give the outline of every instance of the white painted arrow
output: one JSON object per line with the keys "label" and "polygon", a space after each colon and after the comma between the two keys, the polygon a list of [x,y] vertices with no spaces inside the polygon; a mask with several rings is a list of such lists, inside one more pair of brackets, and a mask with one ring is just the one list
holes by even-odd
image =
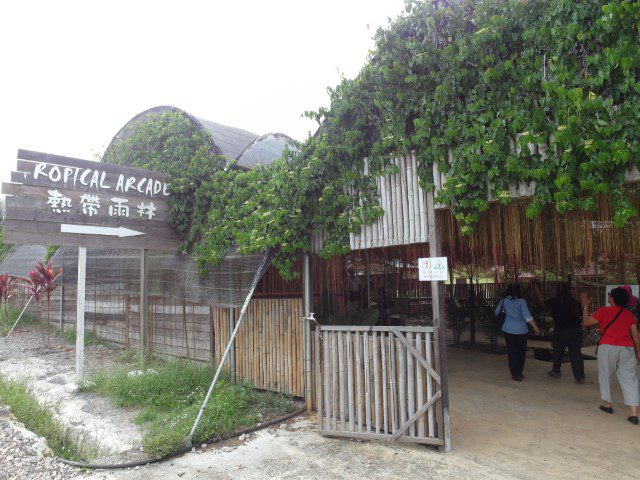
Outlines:
{"label": "white painted arrow", "polygon": [[145,233],[123,227],[105,227],[86,225],[61,224],[61,233],[73,233],[95,235],[117,236],[121,238],[133,236],[144,235]]}

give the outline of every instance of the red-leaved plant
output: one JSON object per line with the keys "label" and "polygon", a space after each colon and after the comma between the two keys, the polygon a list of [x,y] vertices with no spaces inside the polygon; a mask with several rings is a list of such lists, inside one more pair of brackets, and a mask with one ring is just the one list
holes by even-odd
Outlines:
{"label": "red-leaved plant", "polygon": [[4,302],[4,311],[5,319],[7,316],[8,300],[10,296],[10,292],[13,287],[15,283],[14,279],[10,277],[8,273],[3,274],[5,275],[0,275],[0,301]]}
{"label": "red-leaved plant", "polygon": [[50,301],[52,293],[59,285],[55,283],[62,272],[62,268],[60,267],[55,271],[50,261],[46,266],[42,262],[38,262],[36,269],[39,274],[39,279],[41,290],[44,291],[47,301],[47,322],[49,322],[50,308]]}

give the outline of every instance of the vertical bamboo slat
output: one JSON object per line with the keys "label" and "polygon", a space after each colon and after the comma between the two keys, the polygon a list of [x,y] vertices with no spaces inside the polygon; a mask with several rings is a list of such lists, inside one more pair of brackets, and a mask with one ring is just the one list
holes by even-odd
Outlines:
{"label": "vertical bamboo slat", "polygon": [[363,339],[364,370],[364,381],[365,403],[366,431],[368,434],[371,430],[371,406],[370,375],[370,364],[369,341],[369,335],[365,331],[362,335]]}
{"label": "vertical bamboo slat", "polygon": [[330,381],[330,360],[329,349],[331,337],[330,332],[323,332],[323,353],[324,379],[324,384],[325,424],[325,429],[329,431],[330,425],[330,418],[332,414],[332,406],[330,400],[331,393],[329,379]]}
{"label": "vertical bamboo slat", "polygon": [[332,369],[332,412],[333,420],[332,427],[337,430],[338,398],[338,384],[337,351],[337,332],[331,332],[331,339],[332,361],[331,365]]}
{"label": "vertical bamboo slat", "polygon": [[[416,381],[417,401],[417,405],[419,409],[424,403],[424,394],[423,367],[418,363],[416,366]],[[419,355],[423,358],[423,342],[421,333],[416,333],[416,349]],[[418,432],[417,432],[420,437],[424,437],[425,433],[424,415],[422,415],[418,421]]]}
{"label": "vertical bamboo slat", "polygon": [[[415,412],[415,381],[414,356],[407,349],[407,391],[408,409],[407,418],[411,418]],[[413,343],[413,333],[408,332],[406,336],[411,345]],[[412,424],[408,433],[411,436],[415,436],[415,428]]]}
{"label": "vertical bamboo slat", "polygon": [[349,431],[354,433],[354,412],[355,408],[354,399],[353,370],[352,336],[351,332],[347,332],[346,339],[347,367],[348,396],[348,409]]}
{"label": "vertical bamboo slat", "polygon": [[339,406],[341,430],[344,431],[345,429],[346,416],[345,411],[345,370],[344,366],[345,362],[344,355],[343,335],[341,331],[337,333],[338,357],[339,388]]}
{"label": "vertical bamboo slat", "polygon": [[397,344],[398,356],[398,366],[399,382],[398,386],[399,396],[399,410],[400,414],[399,419],[399,425],[404,424],[407,419],[407,401],[406,368],[407,363],[405,347],[400,343]]}
{"label": "vertical bamboo slat", "polygon": [[397,405],[397,399],[398,397],[396,393],[397,389],[396,378],[396,360],[395,337],[392,333],[389,333],[389,349],[390,369],[390,373],[391,409],[392,433],[395,433],[398,427],[397,418],[397,414],[398,410]]}
{"label": "vertical bamboo slat", "polygon": [[372,348],[373,364],[374,386],[374,396],[373,394],[374,404],[375,432],[380,434],[380,425],[381,421],[380,410],[380,397],[379,393],[380,387],[380,380],[379,375],[380,371],[378,353],[378,339],[377,332],[372,332]]}
{"label": "vertical bamboo slat", "polygon": [[355,331],[354,338],[355,343],[356,369],[356,388],[357,410],[357,414],[358,432],[363,433],[363,410],[362,391],[361,348],[361,337],[359,333]]}
{"label": "vertical bamboo slat", "polygon": [[[432,355],[432,348],[431,343],[432,335],[429,333],[425,333],[425,354],[426,360],[428,365],[433,366]],[[434,424],[434,415],[433,408],[428,410],[428,433],[429,437],[434,437],[435,433]],[[428,372],[426,372],[427,401],[430,401],[433,396],[433,380]]]}
{"label": "vertical bamboo slat", "polygon": [[386,343],[386,336],[384,332],[381,332],[380,337],[380,346],[382,369],[382,389],[383,411],[383,433],[389,433],[388,409],[387,392],[387,366]]}
{"label": "vertical bamboo slat", "polygon": [[320,359],[320,351],[321,345],[320,328],[316,325],[315,334],[315,345],[314,354],[315,368],[316,398],[317,420],[318,429],[322,427],[323,419],[322,391],[321,387],[322,383],[321,364]]}

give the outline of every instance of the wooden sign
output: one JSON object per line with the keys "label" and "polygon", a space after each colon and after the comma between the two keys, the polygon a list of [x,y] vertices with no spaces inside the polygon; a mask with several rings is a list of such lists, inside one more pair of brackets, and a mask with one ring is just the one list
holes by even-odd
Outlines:
{"label": "wooden sign", "polygon": [[180,243],[178,235],[168,223],[169,211],[168,199],[170,195],[168,183],[163,175],[147,170],[23,150],[18,150],[18,171],[11,173],[11,183],[2,183],[2,193],[7,195],[4,234],[5,243],[82,246],[96,248],[121,248],[163,250],[177,250]]}

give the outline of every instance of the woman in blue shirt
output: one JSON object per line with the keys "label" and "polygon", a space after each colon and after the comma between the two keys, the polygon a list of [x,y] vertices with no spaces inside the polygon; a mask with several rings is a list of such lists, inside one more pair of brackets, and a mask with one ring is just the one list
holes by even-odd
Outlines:
{"label": "woman in blue shirt", "polygon": [[505,318],[502,328],[507,348],[509,367],[513,381],[521,381],[524,379],[523,370],[525,361],[528,329],[530,323],[535,333],[539,333],[539,329],[533,319],[526,302],[523,298],[520,298],[520,287],[516,284],[511,284],[506,288],[505,296],[499,303],[494,312],[497,317],[504,310]]}

